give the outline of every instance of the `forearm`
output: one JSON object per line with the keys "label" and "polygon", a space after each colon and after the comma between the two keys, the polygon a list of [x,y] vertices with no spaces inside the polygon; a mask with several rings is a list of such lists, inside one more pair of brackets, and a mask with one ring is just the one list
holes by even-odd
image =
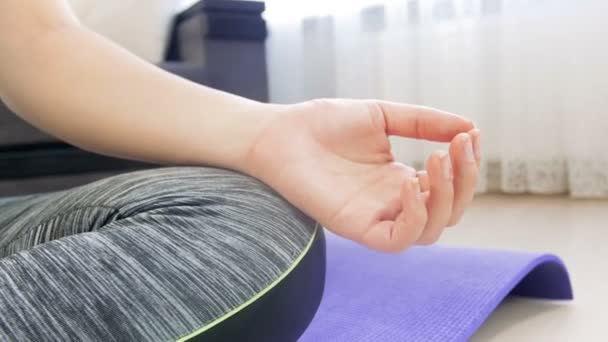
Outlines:
{"label": "forearm", "polygon": [[14,53],[12,67],[4,71],[2,93],[4,100],[23,118],[41,129],[84,149],[110,155],[171,164],[206,164],[242,170],[245,154],[272,111],[270,106],[207,88],[172,75],[146,62],[99,36],[75,24],[69,24],[49,31],[33,40],[30,46]]}

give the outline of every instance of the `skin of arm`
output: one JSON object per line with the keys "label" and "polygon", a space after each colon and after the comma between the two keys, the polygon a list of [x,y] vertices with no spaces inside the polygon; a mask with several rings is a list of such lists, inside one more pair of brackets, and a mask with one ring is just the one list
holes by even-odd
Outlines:
{"label": "skin of arm", "polygon": [[243,171],[241,167],[244,155],[275,106],[266,105],[204,87],[175,76],[141,60],[129,52],[81,26],[63,1],[39,0],[4,0],[0,6],[0,26],[0,45],[6,53],[0,54],[0,93],[5,103],[28,122],[41,129],[81,148],[103,154],[166,164],[214,165]]}
{"label": "skin of arm", "polygon": [[[298,208],[335,233],[374,249],[387,252],[398,252],[414,244],[430,244],[437,240],[445,228],[457,224],[473,197],[480,166],[480,133],[470,121],[456,115],[425,107],[374,100],[317,100],[291,105],[263,104],[198,85],[163,71],[80,25],[64,0],[1,0],[0,5],[0,97],[16,113],[36,127],[84,149],[112,156],[177,165],[205,165],[233,169],[260,179]],[[425,169],[419,172],[394,160],[388,137],[392,135],[450,143],[448,151],[437,151],[429,157]]]}

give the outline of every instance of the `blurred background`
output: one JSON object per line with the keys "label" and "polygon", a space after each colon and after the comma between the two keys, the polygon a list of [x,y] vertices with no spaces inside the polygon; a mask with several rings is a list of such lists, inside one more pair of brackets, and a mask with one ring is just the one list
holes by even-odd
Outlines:
{"label": "blurred background", "polygon": [[[485,161],[480,191],[499,191],[508,193],[567,194],[576,197],[608,197],[608,24],[606,17],[608,2],[604,0],[457,0],[301,1],[269,0],[266,16],[269,23],[268,60],[271,101],[292,102],[321,97],[377,98],[432,106],[471,117],[482,130]],[[419,166],[427,155],[439,146],[394,138],[393,145],[400,161]]]}

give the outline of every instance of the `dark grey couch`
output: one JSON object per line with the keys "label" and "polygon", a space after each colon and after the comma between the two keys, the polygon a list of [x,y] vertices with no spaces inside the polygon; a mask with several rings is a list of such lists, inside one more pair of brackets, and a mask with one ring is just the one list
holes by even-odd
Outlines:
{"label": "dark grey couch", "polygon": [[[262,2],[224,0],[204,0],[176,16],[172,27],[165,61],[159,67],[198,83],[261,101],[267,101],[268,93],[264,42],[267,34],[265,23],[261,16],[265,8]],[[20,119],[0,102],[0,196],[6,196],[63,189],[119,173],[154,166],[141,163],[100,156],[80,150],[64,143],[34,128]]]}

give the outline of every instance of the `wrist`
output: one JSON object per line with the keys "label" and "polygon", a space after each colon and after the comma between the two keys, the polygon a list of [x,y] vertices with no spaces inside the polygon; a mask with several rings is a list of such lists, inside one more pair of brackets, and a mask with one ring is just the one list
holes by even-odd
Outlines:
{"label": "wrist", "polygon": [[235,117],[230,134],[231,139],[226,139],[226,152],[220,166],[235,170],[252,176],[258,178],[262,176],[258,173],[259,167],[258,148],[259,142],[266,132],[285,109],[286,105],[281,105],[255,102],[251,102],[240,108],[238,113]]}
{"label": "wrist", "polygon": [[310,136],[306,133],[310,128],[307,119],[310,113],[316,113],[315,100],[296,104],[282,105],[268,105],[264,110],[264,114],[255,131],[255,138],[249,141],[240,171],[261,180],[279,192],[289,186],[284,182],[285,178],[289,173],[288,169],[299,163],[302,159],[307,157],[307,150],[304,146],[311,146]]}

